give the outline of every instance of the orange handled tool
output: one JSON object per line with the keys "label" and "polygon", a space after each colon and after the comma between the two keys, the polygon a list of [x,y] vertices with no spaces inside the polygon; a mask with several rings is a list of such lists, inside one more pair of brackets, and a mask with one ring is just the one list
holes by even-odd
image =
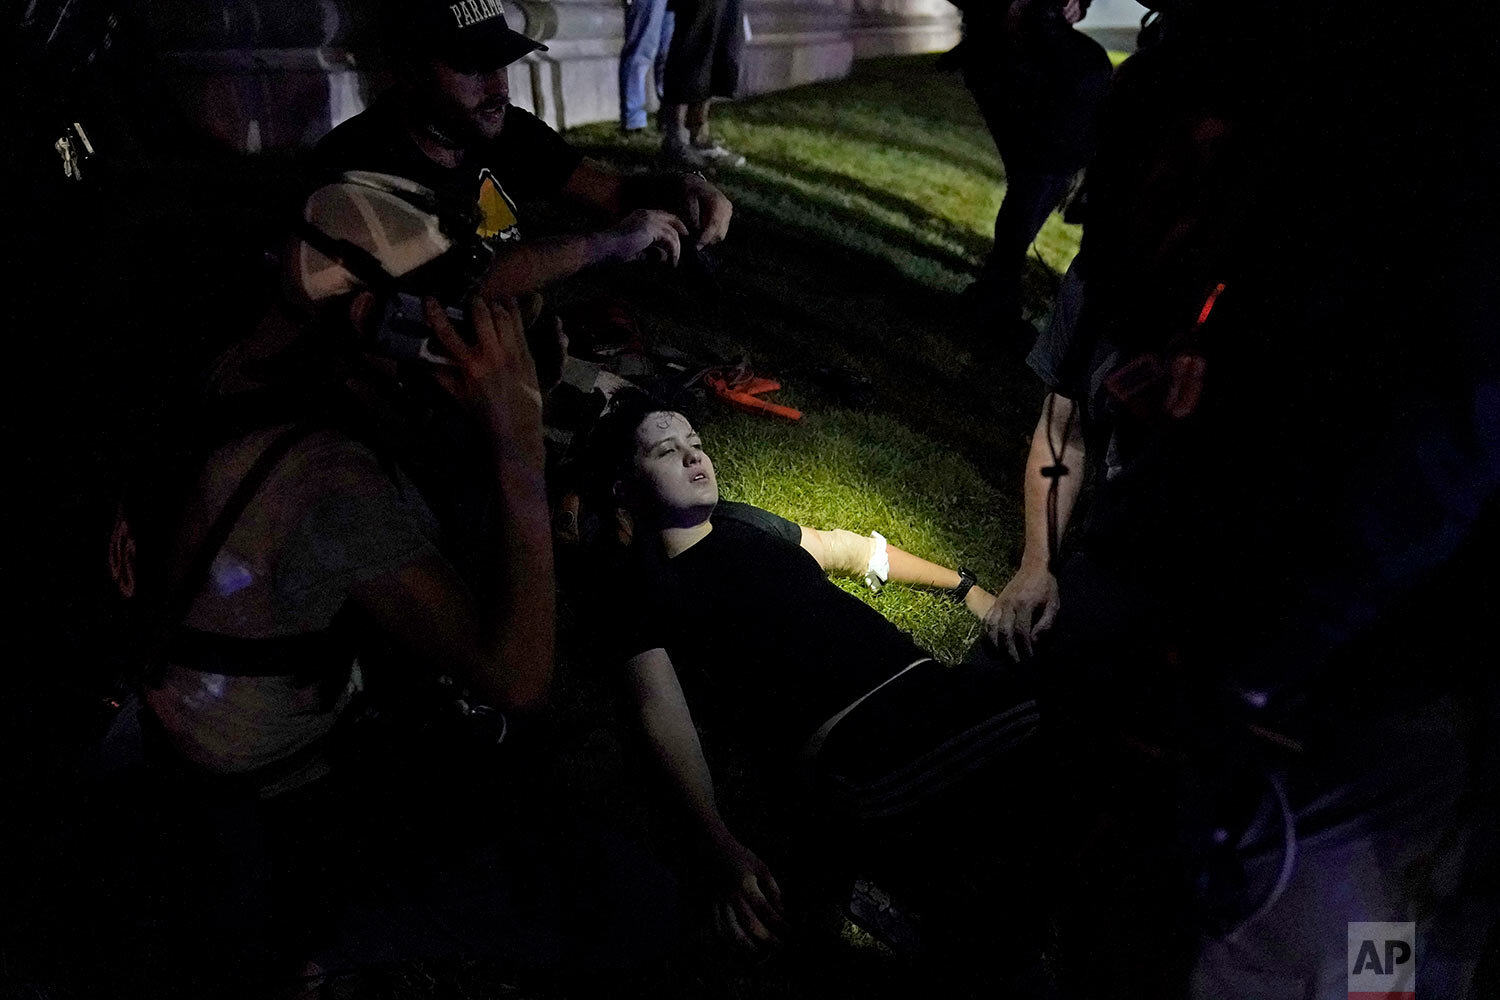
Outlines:
{"label": "orange handled tool", "polygon": [[731,405],[750,413],[767,413],[798,422],[803,416],[799,410],[762,399],[759,395],[781,388],[780,383],[769,379],[754,377],[733,386],[719,373],[704,374],[703,380],[719,397]]}

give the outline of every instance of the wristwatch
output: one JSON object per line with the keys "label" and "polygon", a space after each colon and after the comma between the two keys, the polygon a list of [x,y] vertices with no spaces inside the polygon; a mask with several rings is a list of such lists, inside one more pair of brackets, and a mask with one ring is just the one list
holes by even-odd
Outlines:
{"label": "wristwatch", "polygon": [[970,589],[976,585],[978,581],[977,575],[967,568],[961,566],[956,570],[960,577],[959,583],[949,590],[949,595],[957,602],[962,603]]}

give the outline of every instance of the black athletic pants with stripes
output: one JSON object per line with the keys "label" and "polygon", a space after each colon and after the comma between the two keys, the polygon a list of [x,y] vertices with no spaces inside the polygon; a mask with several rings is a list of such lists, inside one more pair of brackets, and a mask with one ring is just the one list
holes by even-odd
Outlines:
{"label": "black athletic pants with stripes", "polygon": [[818,751],[813,771],[815,798],[827,813],[818,825],[828,841],[826,854],[853,865],[918,908],[942,906],[966,895],[980,899],[998,887],[1009,897],[1040,868],[1043,786],[1038,748],[1038,711],[1028,670],[992,656],[981,641],[958,666],[925,660],[869,696],[835,724]]}
{"label": "black athletic pants with stripes", "polygon": [[856,821],[877,824],[932,807],[936,802],[965,797],[970,783],[999,780],[1009,785],[1011,778],[991,773],[996,767],[1013,772],[1028,755],[1037,724],[1037,704],[1030,695],[1026,677],[1019,669],[991,660],[978,644],[967,660],[950,668],[932,660],[921,662],[863,700],[834,726],[816,756],[817,780]]}

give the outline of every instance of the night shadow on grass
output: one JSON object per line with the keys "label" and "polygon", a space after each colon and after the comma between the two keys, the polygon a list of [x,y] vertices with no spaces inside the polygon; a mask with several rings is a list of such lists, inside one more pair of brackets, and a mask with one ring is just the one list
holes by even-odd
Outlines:
{"label": "night shadow on grass", "polygon": [[[989,212],[983,213],[982,232],[921,201],[921,174],[913,175],[912,197],[839,170],[836,165],[804,161],[796,157],[756,155],[750,169],[725,173],[713,178],[737,205],[729,243],[740,244],[745,240],[746,224],[751,219],[765,220],[784,233],[797,233],[864,258],[863,269],[878,261],[880,278],[867,276],[867,283],[881,284],[884,276],[896,276],[952,295],[968,285],[991,246]],[[578,148],[631,174],[653,168],[653,151],[585,133]]]}
{"label": "night shadow on grass", "polygon": [[992,483],[1012,484],[1025,433],[996,436],[996,423],[1020,427],[1033,416],[1041,397],[1034,378],[1018,363],[1003,363],[975,347],[979,332],[966,328],[957,298],[883,271],[878,277],[838,250],[800,237],[782,237],[774,256],[742,249],[733,256],[734,278],[721,284],[711,323],[687,334],[723,353],[738,348],[769,373],[789,376],[789,388],[798,394],[812,390],[811,399],[790,401],[815,412],[837,401],[820,396],[797,372],[811,366],[833,366],[858,372],[870,380],[876,409],[957,450]]}
{"label": "night shadow on grass", "polygon": [[851,99],[878,107],[883,115],[893,119],[907,118],[941,131],[950,131],[954,128],[972,128],[984,135],[981,118],[957,72],[938,68],[936,57],[899,56],[859,60],[850,75],[844,79],[781,92],[770,99],[798,99],[817,86],[830,97]]}
{"label": "night shadow on grass", "polygon": [[[758,157],[756,163],[770,171],[799,180],[812,187],[840,192],[851,198],[868,202],[889,212],[912,220],[913,226],[919,232],[930,232],[947,241],[958,245],[974,257],[981,257],[990,251],[992,240],[932,212],[919,201],[883,190],[836,171],[811,166],[784,158]],[[826,199],[818,199],[821,205],[838,204]],[[733,184],[742,184],[744,179],[737,176],[733,180]]]}
{"label": "night shadow on grass", "polygon": [[[978,267],[973,259],[930,242],[911,232],[877,219],[832,197],[812,195],[802,189],[740,173],[727,185],[732,195],[753,199],[757,210],[783,224],[846,249],[855,250],[892,264],[909,277],[919,277],[924,270],[923,263],[950,273],[946,275],[933,275],[933,284],[953,290],[962,284],[962,276],[972,275]],[[978,246],[978,240],[970,234],[968,239]]]}

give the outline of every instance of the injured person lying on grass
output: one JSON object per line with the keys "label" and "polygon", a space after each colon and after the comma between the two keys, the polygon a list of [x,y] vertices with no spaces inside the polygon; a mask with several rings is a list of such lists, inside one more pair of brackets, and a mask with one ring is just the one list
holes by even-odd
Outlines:
{"label": "injured person lying on grass", "polygon": [[[636,392],[618,394],[590,437],[590,466],[600,501],[621,512],[620,548],[600,578],[606,658],[624,666],[649,743],[703,850],[719,933],[752,951],[776,946],[798,922],[801,898],[825,903],[833,891],[844,901],[856,876],[904,887],[931,906],[930,886],[972,881],[973,864],[938,873],[966,852],[951,832],[961,828],[989,849],[998,842],[973,815],[997,808],[1016,787],[1020,755],[1030,753],[1037,715],[1014,668],[978,647],[957,667],[941,664],[877,611],[827,579],[828,571],[947,589],[979,619],[994,601],[966,571],[950,570],[851,531],[810,529],[746,504],[721,502],[714,466],[688,419]],[[792,798],[798,819],[777,833],[790,844],[776,874],[723,820],[695,721],[703,722],[749,760],[776,799]]]}

